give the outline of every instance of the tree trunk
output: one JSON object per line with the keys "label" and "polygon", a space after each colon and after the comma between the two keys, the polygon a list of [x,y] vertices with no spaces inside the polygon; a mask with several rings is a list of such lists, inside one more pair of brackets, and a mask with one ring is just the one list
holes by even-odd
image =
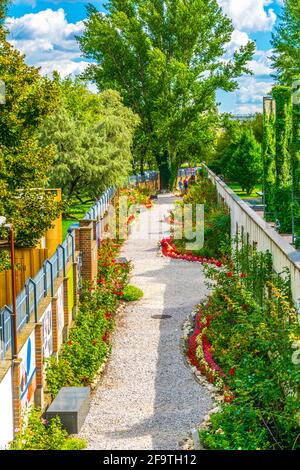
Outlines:
{"label": "tree trunk", "polygon": [[163,154],[158,157],[157,161],[158,165],[160,174],[160,189],[163,190],[169,190],[170,188],[171,170],[168,152],[166,149]]}

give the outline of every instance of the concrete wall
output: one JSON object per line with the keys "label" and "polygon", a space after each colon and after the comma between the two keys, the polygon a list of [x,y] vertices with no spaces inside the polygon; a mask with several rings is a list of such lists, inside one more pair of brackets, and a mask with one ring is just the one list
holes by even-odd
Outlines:
{"label": "concrete wall", "polygon": [[285,268],[289,269],[291,276],[291,283],[293,298],[298,309],[300,310],[300,253],[281,236],[240,198],[221,180],[214,173],[207,169],[210,180],[215,184],[220,200],[225,203],[230,210],[231,216],[231,230],[232,236],[243,231],[245,235],[248,234],[250,242],[257,244],[257,249],[264,252],[268,250],[273,255],[273,265],[276,272],[281,273]]}
{"label": "concrete wall", "polygon": [[12,390],[12,368],[9,368],[3,379],[0,383],[0,439],[0,449],[4,449],[8,442],[10,442],[13,438],[13,413]]}

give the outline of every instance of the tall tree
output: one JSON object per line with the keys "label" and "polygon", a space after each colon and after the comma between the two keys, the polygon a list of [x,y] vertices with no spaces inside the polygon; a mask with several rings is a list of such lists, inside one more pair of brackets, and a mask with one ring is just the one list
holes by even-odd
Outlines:
{"label": "tall tree", "polygon": [[53,152],[51,147],[40,148],[37,137],[37,130],[45,118],[54,111],[58,104],[58,96],[55,84],[49,80],[40,76],[39,70],[25,64],[24,57],[10,45],[6,38],[6,33],[3,22],[5,2],[2,2],[0,12],[0,79],[5,83],[6,91],[5,103],[0,106],[0,179],[1,183],[0,200],[0,214],[14,221],[17,235],[17,243],[21,246],[34,246],[56,218],[61,209],[60,205],[55,203],[53,194],[46,190],[48,182],[47,175],[53,160]]}
{"label": "tall tree", "polygon": [[86,76],[95,81],[100,90],[110,88],[118,90],[124,98],[125,105],[130,106],[141,117],[141,125],[137,134],[139,142],[135,145],[139,152],[138,158],[142,161],[145,155],[154,157],[161,174],[162,185],[166,188],[175,178],[178,166],[188,158],[188,154],[198,151],[210,142],[212,135],[208,132],[202,132],[200,136],[194,133],[198,126],[202,129],[211,127],[216,112],[215,95],[217,88],[232,92],[237,86],[236,78],[247,71],[246,65],[254,52],[254,43],[250,42],[225,60],[226,44],[230,41],[233,28],[231,22],[223,13],[216,0],[110,0],[107,5],[107,14],[100,13],[92,4],[88,5],[88,18],[85,23],[85,32],[79,40],[82,50],[86,57],[96,62],[89,66]]}
{"label": "tall tree", "polygon": [[256,140],[253,131],[250,129],[243,130],[239,140],[236,144],[236,148],[229,161],[227,172],[231,179],[241,185],[242,190],[247,192],[247,194],[251,194],[255,186],[262,178],[262,153],[260,144]]}
{"label": "tall tree", "polygon": [[300,65],[300,4],[299,0],[285,0],[280,23],[273,35],[273,48],[274,52],[273,57],[273,67],[276,71],[276,76],[281,84],[287,85],[291,85],[294,78],[299,75]]}
{"label": "tall tree", "polygon": [[62,187],[64,195],[68,198],[75,196],[79,198],[86,196],[92,199],[97,198],[107,187],[120,185],[125,182],[131,169],[132,154],[131,149],[134,130],[140,119],[132,111],[124,106],[118,92],[110,90],[97,94],[92,93],[86,89],[85,84],[79,80],[73,81],[69,78],[61,81],[57,75],[55,80],[60,89],[62,105],[53,115],[46,119],[40,133],[40,142],[44,145],[54,144],[56,153],[53,167],[50,173],[50,181],[53,186],[58,185]]}

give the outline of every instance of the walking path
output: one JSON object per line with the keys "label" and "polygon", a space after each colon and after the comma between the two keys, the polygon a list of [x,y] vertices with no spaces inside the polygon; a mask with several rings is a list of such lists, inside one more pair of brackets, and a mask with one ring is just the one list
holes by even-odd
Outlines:
{"label": "walking path", "polygon": [[[122,315],[114,337],[112,355],[105,375],[93,398],[90,411],[80,435],[89,442],[89,449],[120,450],[174,450],[180,448],[179,442],[186,438],[191,429],[201,423],[204,417],[211,408],[211,400],[206,390],[195,381],[191,372],[185,365],[180,350],[181,327],[185,319],[195,306],[207,293],[201,266],[197,263],[191,263],[169,259],[159,256],[157,242],[168,234],[168,223],[159,224],[161,210],[166,215],[176,199],[168,195],[161,195],[153,210],[140,213],[139,221],[133,226],[132,234],[124,246],[122,255],[133,261],[134,267],[132,282],[144,291],[144,298],[138,303],[129,304]],[[151,316],[163,314],[171,317],[164,319],[155,319]],[[137,235],[140,227],[145,232],[141,240]],[[151,225],[148,219],[151,213]]]}

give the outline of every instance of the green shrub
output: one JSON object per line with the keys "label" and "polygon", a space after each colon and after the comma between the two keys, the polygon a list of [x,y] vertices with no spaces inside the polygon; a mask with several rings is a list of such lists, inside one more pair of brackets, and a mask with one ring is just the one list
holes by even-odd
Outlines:
{"label": "green shrub", "polygon": [[16,436],[15,440],[11,444],[9,449],[12,450],[83,450],[86,446],[86,442],[80,438],[68,437],[68,433],[63,427],[59,417],[55,417],[48,422],[41,417],[41,411],[37,409],[32,409],[28,417],[28,425],[21,430]]}
{"label": "green shrub", "polygon": [[50,359],[47,369],[47,387],[52,396],[56,396],[61,387],[66,386],[79,386],[91,383],[97,371],[107,356],[110,350],[109,343],[109,333],[112,329],[113,324],[110,313],[106,311],[106,305],[97,305],[96,299],[91,296],[90,303],[86,302],[81,308],[74,327],[71,331],[68,341],[63,346],[58,361],[53,358]]}
{"label": "green shrub", "polygon": [[137,301],[141,299],[144,295],[143,291],[137,287],[133,285],[127,285],[124,290],[122,299],[129,302],[132,301]]}
{"label": "green shrub", "polygon": [[[227,209],[219,205],[215,186],[206,177],[190,186],[188,192],[183,199],[184,204],[190,204],[194,206],[200,204],[204,204],[204,246],[199,250],[193,250],[193,254],[210,258],[219,258],[228,257],[231,249],[230,232],[230,216]],[[186,249],[187,239],[175,239],[174,243],[180,252],[184,252]],[[196,211],[193,209],[193,231],[196,232]],[[177,205],[183,205],[180,201]],[[189,243],[194,240],[188,240]]]}
{"label": "green shrub", "polygon": [[71,330],[68,340],[62,347],[58,360],[52,357],[48,362],[47,371],[47,389],[54,398],[63,386],[79,386],[91,384],[95,375],[107,357],[110,352],[110,334],[114,326],[113,314],[116,312],[120,299],[123,295],[123,291],[127,284],[131,267],[130,263],[114,263],[118,254],[120,246],[108,240],[101,244],[99,251],[97,288],[93,290],[86,288],[82,292],[79,309],[75,325]]}
{"label": "green shrub", "polygon": [[272,448],[270,441],[270,436],[266,428],[262,426],[258,410],[254,409],[250,406],[227,405],[222,406],[222,411],[219,413],[212,414],[211,421],[212,423],[210,431],[200,431],[200,437],[205,447],[214,450],[268,450]]}
{"label": "green shrub", "polygon": [[[224,391],[231,391],[231,406],[224,406],[219,414],[213,417],[212,429],[204,433],[203,438],[208,447],[214,449],[218,448],[231,449],[241,448],[246,450],[259,448],[286,449],[300,449],[299,418],[299,398],[300,370],[298,362],[293,359],[293,353],[300,339],[300,326],[297,320],[298,315],[292,300],[290,289],[290,275],[280,276],[273,271],[271,254],[262,253],[245,243],[238,251],[232,254],[231,264],[221,270],[211,267],[206,268],[206,275],[211,279],[212,294],[201,312],[201,322],[204,316],[209,325],[202,332],[213,356],[213,360],[223,372]],[[196,354],[199,360],[203,357],[200,344]]]}

